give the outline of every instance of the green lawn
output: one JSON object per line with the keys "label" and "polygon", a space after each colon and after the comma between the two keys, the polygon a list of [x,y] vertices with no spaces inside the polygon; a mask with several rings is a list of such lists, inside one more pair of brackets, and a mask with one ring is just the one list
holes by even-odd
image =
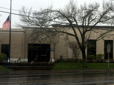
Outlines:
{"label": "green lawn", "polygon": [[6,68],[2,66],[0,66],[0,72],[4,72],[8,71],[8,68]]}
{"label": "green lawn", "polygon": [[[53,69],[51,70],[79,70],[92,69],[108,69],[108,63],[87,63],[88,68],[83,68],[83,63],[67,62],[59,62],[55,63],[55,65]],[[114,69],[114,63],[109,63],[109,69]]]}

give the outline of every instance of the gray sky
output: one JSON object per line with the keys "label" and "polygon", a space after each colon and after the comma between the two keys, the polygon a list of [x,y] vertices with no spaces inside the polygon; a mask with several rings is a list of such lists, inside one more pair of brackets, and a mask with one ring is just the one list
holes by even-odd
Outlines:
{"label": "gray sky", "polygon": [[[29,9],[30,8],[32,8],[34,10],[39,10],[41,8],[46,8],[50,6],[53,6],[54,9],[57,9],[62,8],[69,3],[70,0],[12,0],[12,9],[19,10],[24,6],[25,7]],[[10,0],[0,0],[0,11],[5,11],[9,12],[10,6]],[[102,5],[103,0],[74,0],[74,2],[77,2],[79,4],[83,4],[84,2],[88,4],[90,3],[97,2]],[[0,12],[0,16],[1,14],[0,19],[0,27],[1,29],[2,25],[8,16],[9,14],[8,13],[4,13]],[[19,16],[15,15],[12,15],[12,28],[16,28],[17,26],[14,24],[19,23]],[[13,13],[20,13],[18,11],[14,11],[12,10]],[[104,0],[105,2],[108,1],[112,1],[110,0]],[[4,8],[9,8],[7,9]]]}

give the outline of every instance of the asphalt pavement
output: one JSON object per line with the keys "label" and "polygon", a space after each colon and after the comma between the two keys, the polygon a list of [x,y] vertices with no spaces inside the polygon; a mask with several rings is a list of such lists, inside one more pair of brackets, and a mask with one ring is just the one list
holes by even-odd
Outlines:
{"label": "asphalt pavement", "polygon": [[70,71],[72,70],[68,71],[56,71],[42,70],[44,71],[40,70],[34,70],[36,71],[31,70],[33,71],[15,71],[0,73],[0,85],[114,85],[114,71],[112,70],[76,70]]}

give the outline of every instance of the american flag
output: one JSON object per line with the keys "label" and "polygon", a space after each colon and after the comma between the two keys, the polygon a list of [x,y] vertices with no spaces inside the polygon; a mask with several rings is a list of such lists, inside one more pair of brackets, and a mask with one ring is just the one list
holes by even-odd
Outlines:
{"label": "american flag", "polygon": [[10,17],[8,15],[8,17],[4,23],[3,24],[2,29],[5,30],[10,28]]}

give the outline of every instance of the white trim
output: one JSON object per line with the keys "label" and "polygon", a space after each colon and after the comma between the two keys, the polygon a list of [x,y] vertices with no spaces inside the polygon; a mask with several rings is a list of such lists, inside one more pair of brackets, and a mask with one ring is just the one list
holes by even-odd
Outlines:
{"label": "white trim", "polygon": [[28,59],[15,58],[10,58],[10,62],[13,63],[17,63],[28,62]]}

